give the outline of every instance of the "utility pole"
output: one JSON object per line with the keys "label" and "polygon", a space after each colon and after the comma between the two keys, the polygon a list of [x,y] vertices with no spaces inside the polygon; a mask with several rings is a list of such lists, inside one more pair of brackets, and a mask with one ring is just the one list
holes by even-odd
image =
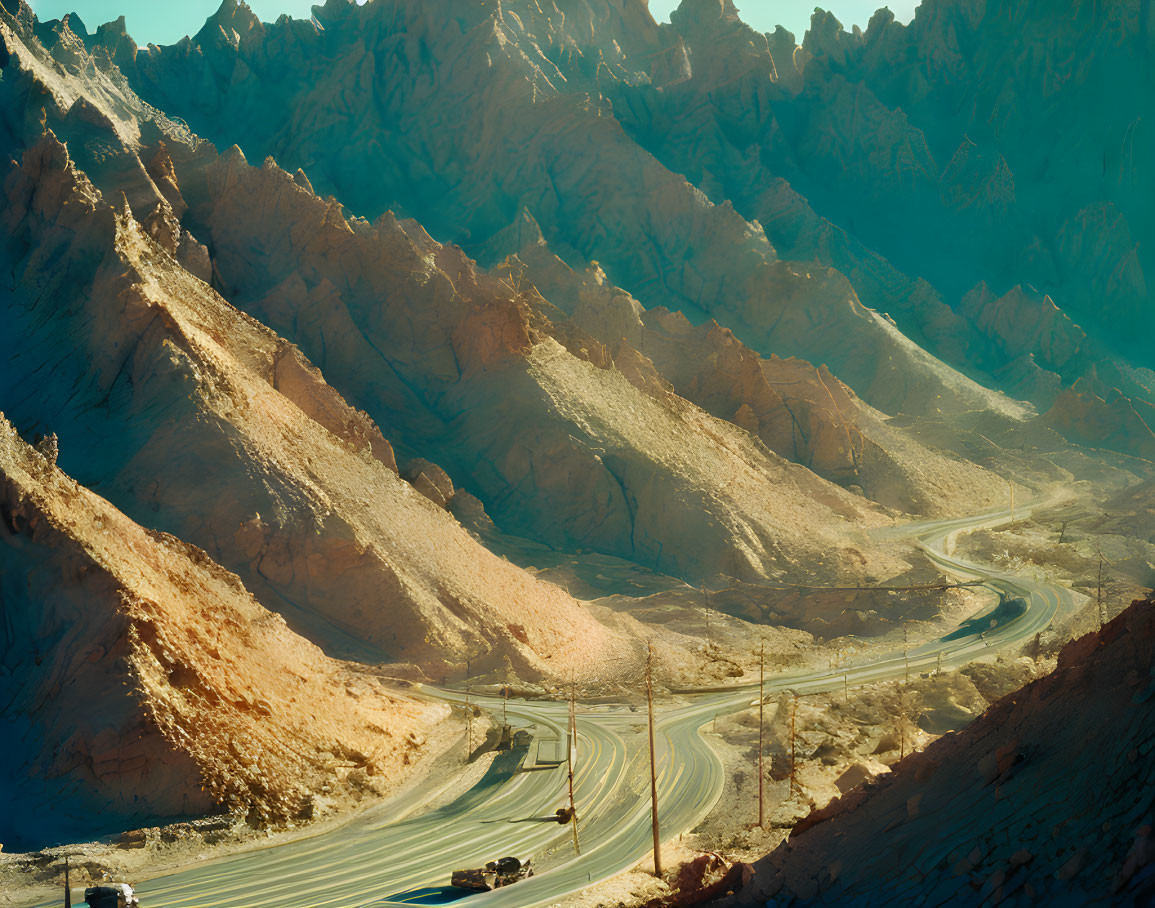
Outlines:
{"label": "utility pole", "polygon": [[648,711],[649,748],[651,776],[652,825],[654,853],[654,870],[655,876],[662,878],[656,778],[655,752],[654,737],[654,721],[652,687],[652,676],[653,646],[650,642],[646,666],[646,684]]}
{"label": "utility pole", "polygon": [[580,855],[580,845],[578,831],[578,825],[574,795],[574,773],[576,758],[577,741],[576,720],[576,708],[575,704],[576,694],[575,685],[571,677],[571,688],[569,702],[569,735],[570,741],[567,755],[568,761],[568,788],[569,808],[571,819],[575,852]]}
{"label": "utility pole", "polygon": [[792,702],[791,713],[790,744],[791,761],[790,778],[790,793],[794,795],[796,788],[796,739],[795,735],[796,727],[796,716],[798,697],[797,692],[792,692],[793,696]]}
{"label": "utility pole", "polygon": [[909,632],[908,626],[904,623],[903,627],[904,641],[905,682],[905,683],[909,684]]}
{"label": "utility pole", "polygon": [[1097,592],[1096,598],[1100,630],[1105,623],[1105,619],[1102,592],[1103,570],[1104,559],[1100,549],[1097,554],[1099,558],[1098,569]]}
{"label": "utility pole", "polygon": [[764,765],[763,761],[764,695],[764,642],[760,645],[759,726],[758,767],[758,827],[764,829]]}
{"label": "utility pole", "polygon": [[472,707],[470,703],[470,688],[471,664],[469,656],[467,656],[467,667],[465,697],[465,703],[467,726],[467,738],[466,763],[468,763],[472,750]]}
{"label": "utility pole", "polygon": [[64,904],[65,908],[71,908],[70,865],[70,860],[66,855],[65,862],[65,883]]}
{"label": "utility pole", "polygon": [[848,681],[848,673],[844,673],[844,700],[847,704],[849,702]]}
{"label": "utility pole", "polygon": [[899,699],[898,722],[900,737],[900,760],[905,759],[905,686],[899,690]]}

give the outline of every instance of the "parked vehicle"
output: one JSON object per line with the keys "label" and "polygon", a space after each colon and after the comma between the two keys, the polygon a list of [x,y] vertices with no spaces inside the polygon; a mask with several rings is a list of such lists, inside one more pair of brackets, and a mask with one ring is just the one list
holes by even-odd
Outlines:
{"label": "parked vehicle", "polygon": [[453,871],[450,884],[455,887],[477,891],[488,891],[510,885],[533,876],[532,861],[527,859],[523,862],[515,857],[504,857],[496,861],[488,862],[484,868]]}
{"label": "parked vehicle", "polygon": [[89,908],[137,908],[139,901],[130,885],[126,883],[116,883],[86,888],[85,899]]}

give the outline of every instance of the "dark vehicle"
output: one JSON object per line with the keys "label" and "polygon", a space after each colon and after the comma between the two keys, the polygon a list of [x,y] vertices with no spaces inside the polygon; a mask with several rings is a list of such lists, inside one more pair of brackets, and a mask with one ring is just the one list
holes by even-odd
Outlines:
{"label": "dark vehicle", "polygon": [[451,885],[458,888],[480,891],[489,891],[507,886],[533,876],[532,862],[529,858],[523,862],[515,857],[504,857],[496,861],[488,862],[484,868],[460,870],[454,871],[451,878]]}
{"label": "dark vehicle", "polygon": [[943,641],[951,641],[977,634],[980,639],[985,639],[985,635],[996,628],[1007,625],[1027,611],[1028,603],[1022,598],[1008,596],[1000,591],[1000,601],[994,609],[965,621],[959,628],[943,637]]}
{"label": "dark vehicle", "polygon": [[139,902],[131,886],[125,883],[112,884],[86,888],[85,893],[85,899],[89,908],[137,908]]}

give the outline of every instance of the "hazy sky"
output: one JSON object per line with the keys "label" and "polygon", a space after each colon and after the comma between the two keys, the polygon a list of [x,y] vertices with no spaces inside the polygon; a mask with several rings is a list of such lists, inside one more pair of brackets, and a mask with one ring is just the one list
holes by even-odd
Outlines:
{"label": "hazy sky", "polygon": [[[30,5],[41,19],[58,18],[68,12],[76,11],[90,30],[123,14],[130,33],[139,44],[172,44],[187,34],[195,33],[207,18],[220,4],[220,0],[30,0]],[[763,31],[771,30],[779,23],[793,31],[800,42],[816,3],[832,11],[848,29],[853,24],[865,25],[875,8],[888,4],[900,20],[909,21],[918,0],[843,0],[734,0],[746,22]],[[307,17],[315,0],[247,0],[261,20],[272,21],[283,11],[299,18]],[[649,0],[656,19],[667,21],[671,10],[677,7],[680,0]]]}

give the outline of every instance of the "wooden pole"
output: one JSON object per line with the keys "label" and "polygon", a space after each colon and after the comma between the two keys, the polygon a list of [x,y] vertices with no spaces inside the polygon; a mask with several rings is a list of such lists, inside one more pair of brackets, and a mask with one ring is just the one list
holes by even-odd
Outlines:
{"label": "wooden pole", "polygon": [[580,844],[578,830],[578,824],[574,794],[574,759],[576,752],[577,739],[576,722],[576,708],[575,704],[576,694],[575,685],[571,679],[571,686],[569,708],[569,726],[570,744],[567,755],[569,765],[568,770],[568,794],[575,852],[580,855]]}
{"label": "wooden pole", "polygon": [[467,655],[467,670],[465,692],[465,703],[467,726],[467,739],[466,762],[468,764],[472,750],[472,708],[470,702],[470,690],[471,662]]}
{"label": "wooden pole", "polygon": [[795,737],[796,721],[797,701],[798,697],[796,691],[793,696],[791,712],[791,724],[790,741],[791,759],[790,782],[790,793],[793,794],[796,789],[796,744]]}
{"label": "wooden pole", "polygon": [[904,624],[903,628],[904,636],[904,651],[905,673],[905,683],[909,683],[909,642],[908,627]]}
{"label": "wooden pole", "polygon": [[904,759],[905,755],[905,687],[899,691],[899,700],[898,723],[900,734],[900,760]]}
{"label": "wooden pole", "polygon": [[764,641],[760,647],[760,670],[759,723],[758,772],[758,826],[764,829],[764,780],[763,735],[764,711]]}
{"label": "wooden pole", "polygon": [[1096,599],[1100,630],[1105,623],[1104,618],[1102,591],[1103,569],[1104,560],[1100,549],[1098,553],[1099,558],[1098,569],[1097,592]]}
{"label": "wooden pole", "polygon": [[646,685],[648,708],[648,724],[651,779],[652,822],[654,857],[654,872],[657,877],[662,877],[656,777],[656,769],[654,735],[654,721],[652,687],[652,676],[653,646],[650,642],[646,666]]}
{"label": "wooden pole", "polygon": [[71,898],[70,873],[70,862],[68,857],[66,855],[65,862],[65,883],[64,904],[65,908],[71,908],[72,903]]}

